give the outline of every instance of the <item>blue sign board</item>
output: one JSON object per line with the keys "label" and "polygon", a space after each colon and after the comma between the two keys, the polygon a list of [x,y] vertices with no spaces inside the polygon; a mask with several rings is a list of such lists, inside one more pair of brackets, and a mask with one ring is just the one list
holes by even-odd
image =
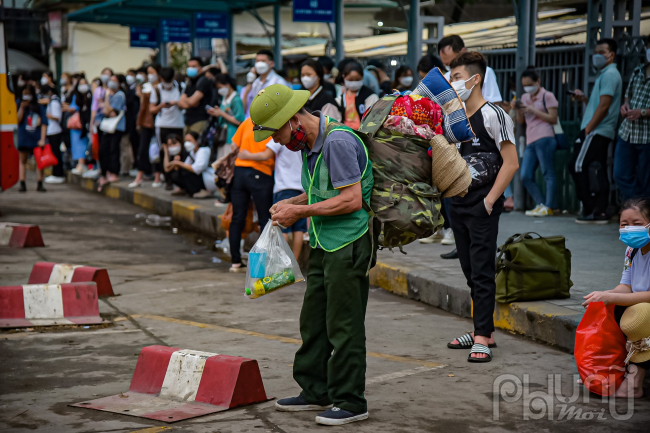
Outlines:
{"label": "blue sign board", "polygon": [[154,27],[130,27],[130,47],[153,48],[157,48],[158,44],[157,29]]}
{"label": "blue sign board", "polygon": [[189,19],[162,19],[160,26],[161,34],[163,42],[176,42],[187,43],[192,41],[191,23]]}
{"label": "blue sign board", "polygon": [[293,22],[335,22],[335,0],[293,0]]}
{"label": "blue sign board", "polygon": [[217,38],[226,39],[228,38],[229,24],[229,14],[225,13],[208,13],[200,12],[195,14],[195,38]]}

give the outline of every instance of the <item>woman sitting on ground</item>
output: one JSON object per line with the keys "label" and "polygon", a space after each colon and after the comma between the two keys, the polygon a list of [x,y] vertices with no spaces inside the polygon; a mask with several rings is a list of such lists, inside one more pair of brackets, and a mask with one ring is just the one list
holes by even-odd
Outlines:
{"label": "woman sitting on ground", "polygon": [[[627,246],[623,273],[620,284],[612,290],[592,292],[586,296],[583,306],[587,307],[590,302],[603,302],[607,305],[614,304],[616,321],[620,324],[621,318],[628,307],[642,303],[650,303],[650,198],[630,199],[623,204],[620,220],[620,238]],[[639,363],[629,362],[638,368],[630,368],[626,378],[616,392],[616,397],[626,397],[630,386],[634,388],[633,395],[635,399],[643,396],[642,386],[646,371],[650,368],[650,359]]]}
{"label": "woman sitting on ground", "polygon": [[[174,134],[169,136],[167,143],[163,146],[164,156],[164,167],[166,172],[170,172],[172,181],[177,188],[172,193],[172,195],[188,195],[197,198],[211,197],[216,189],[214,178],[214,171],[209,163],[210,155],[210,149],[206,146],[201,147],[198,142],[199,135],[195,131],[190,131],[185,137],[185,143],[181,146],[180,136]],[[182,162],[182,153],[188,154],[184,162]]]}

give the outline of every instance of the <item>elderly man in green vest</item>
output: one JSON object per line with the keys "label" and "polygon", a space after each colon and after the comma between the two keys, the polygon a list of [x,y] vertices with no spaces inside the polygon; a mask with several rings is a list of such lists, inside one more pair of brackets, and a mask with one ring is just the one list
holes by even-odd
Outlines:
{"label": "elderly man in green vest", "polygon": [[272,222],[288,228],[300,218],[311,218],[309,232],[311,248],[306,290],[300,320],[300,331],[303,343],[296,354],[293,368],[294,378],[303,390],[299,396],[282,399],[276,402],[276,410],[291,412],[311,410],[324,410],[316,418],[317,424],[340,425],[368,418],[367,403],[364,396],[366,367],[365,316],[369,290],[368,267],[374,256],[368,213],[371,191],[373,184],[372,166],[365,146],[355,131],[334,121],[318,112],[309,113],[303,107],[311,94],[307,91],[296,91],[281,85],[273,85],[259,92],[250,107],[256,142],[271,137],[291,151],[302,152],[302,183],[305,194],[278,203],[271,208]]}

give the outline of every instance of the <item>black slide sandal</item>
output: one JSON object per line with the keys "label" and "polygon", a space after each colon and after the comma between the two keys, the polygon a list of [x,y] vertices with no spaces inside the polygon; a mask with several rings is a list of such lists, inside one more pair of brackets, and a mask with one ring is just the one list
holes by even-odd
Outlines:
{"label": "black slide sandal", "polygon": [[[468,362],[477,363],[484,363],[492,361],[492,352],[488,347],[484,345],[479,343],[475,343],[472,347],[470,353],[468,357]],[[474,353],[483,353],[488,356],[484,358],[478,358],[470,356]]]}
{"label": "black slide sandal", "polygon": [[[457,338],[459,343],[455,344],[451,343],[446,344],[448,348],[453,349],[471,349],[474,344],[474,340],[472,337],[470,331],[462,336]],[[493,343],[488,345],[489,348],[496,348],[498,344]]]}

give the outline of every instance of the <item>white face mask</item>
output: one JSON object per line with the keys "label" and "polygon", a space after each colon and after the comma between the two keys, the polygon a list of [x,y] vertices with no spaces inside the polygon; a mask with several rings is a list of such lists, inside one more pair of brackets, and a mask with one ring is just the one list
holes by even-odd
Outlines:
{"label": "white face mask", "polygon": [[400,77],[400,80],[399,78],[400,84],[401,84],[406,87],[410,87],[412,85],[413,81],[413,77],[411,76],[403,76],[405,77]]}
{"label": "white face mask", "polygon": [[65,86],[67,84],[67,80],[65,78],[61,78],[60,81],[60,85]]}
{"label": "white face mask", "polygon": [[22,98],[22,100],[26,101],[30,101],[32,100],[32,96],[30,95],[23,95]]}
{"label": "white face mask", "polygon": [[257,76],[254,72],[250,71],[249,71],[246,76],[247,80],[247,83],[251,83],[254,82],[257,77]]}
{"label": "white face mask", "polygon": [[20,87],[26,86],[25,85],[25,81],[23,80],[18,80],[17,82],[17,86]]}
{"label": "white face mask", "polygon": [[332,74],[331,73],[329,74],[324,74],[324,77],[322,77],[326,80],[328,80],[332,78]]}
{"label": "white face mask", "polygon": [[89,86],[86,84],[80,84],[78,87],[78,91],[81,93],[87,93],[89,90]]}
{"label": "white face mask", "polygon": [[99,75],[101,80],[103,84],[104,82],[104,84],[108,82],[110,78],[110,75],[106,74]]}
{"label": "white face mask", "polygon": [[523,88],[525,92],[532,95],[533,94],[538,90],[539,86],[538,85],[534,85],[532,86],[524,86]]}
{"label": "white face mask", "polygon": [[317,83],[318,77],[316,76],[312,77],[308,76],[304,76],[300,78],[303,85],[306,89],[310,89],[314,87]]}
{"label": "white face mask", "polygon": [[136,79],[135,77],[131,75],[127,75],[125,78],[128,85],[131,85],[135,83]]}
{"label": "white face mask", "polygon": [[181,147],[180,145],[176,145],[174,146],[170,146],[168,147],[168,151],[170,156],[175,156],[181,153]]}
{"label": "white face mask", "polygon": [[451,69],[449,65],[444,65],[446,71],[450,71]]}
{"label": "white face mask", "polygon": [[119,86],[117,82],[113,81],[109,81],[107,84],[107,87],[112,90],[117,90]]}
{"label": "white face mask", "polygon": [[467,100],[470,96],[475,85],[474,85],[469,89],[466,88],[465,83],[473,79],[477,75],[475,74],[469,79],[465,81],[455,81],[451,83],[453,88],[457,93],[459,97],[463,102]]}
{"label": "white face mask", "polygon": [[267,73],[271,68],[268,63],[264,62],[255,62],[255,70],[258,74],[263,75]]}
{"label": "white face mask", "polygon": [[184,146],[187,152],[192,152],[195,148],[195,144],[189,141],[185,141],[187,142],[184,142]]}
{"label": "white face mask", "polygon": [[42,77],[40,80],[41,85],[47,85],[48,83],[48,79],[46,77]]}
{"label": "white face mask", "polygon": [[268,63],[259,61],[255,63],[255,69],[258,74],[262,75],[269,71],[270,67]]}
{"label": "white face mask", "polygon": [[230,92],[230,89],[227,87],[222,87],[217,90],[218,94],[225,98],[226,97],[227,97]]}
{"label": "white face mask", "polygon": [[158,79],[158,75],[156,74],[148,74],[148,81],[151,83],[156,82]]}
{"label": "white face mask", "polygon": [[137,83],[143,83],[145,80],[145,76],[142,74],[137,74],[135,79]]}
{"label": "white face mask", "polygon": [[363,86],[363,80],[355,81],[344,80],[344,82],[346,89],[356,92],[357,91]]}

